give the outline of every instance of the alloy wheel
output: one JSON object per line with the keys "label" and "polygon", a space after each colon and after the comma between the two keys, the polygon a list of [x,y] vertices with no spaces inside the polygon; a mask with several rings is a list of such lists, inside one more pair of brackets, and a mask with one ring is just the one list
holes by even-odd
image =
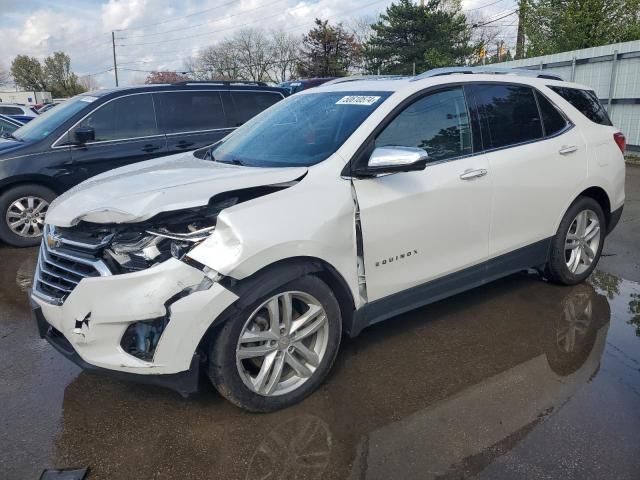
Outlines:
{"label": "alloy wheel", "polygon": [[600,243],[600,222],[596,213],[591,210],[584,210],[579,212],[569,227],[565,241],[565,258],[566,264],[570,272],[577,275],[584,273],[591,265],[595,259]]}
{"label": "alloy wheel", "polygon": [[7,210],[5,219],[7,224],[12,232],[17,235],[30,238],[41,236],[43,230],[45,217],[49,204],[45,199],[35,196],[25,196],[17,199],[10,204]]}
{"label": "alloy wheel", "polygon": [[295,390],[310,379],[322,361],[326,352],[329,338],[329,322],[325,311],[320,302],[312,296],[304,292],[290,291],[274,295],[259,306],[249,317],[242,329],[236,348],[236,365],[242,381],[251,391],[264,396],[273,396],[285,394]]}

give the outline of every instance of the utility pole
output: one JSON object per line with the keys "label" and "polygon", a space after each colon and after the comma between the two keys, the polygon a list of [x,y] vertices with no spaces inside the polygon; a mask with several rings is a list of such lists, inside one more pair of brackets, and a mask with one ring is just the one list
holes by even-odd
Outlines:
{"label": "utility pole", "polygon": [[117,88],[118,86],[118,74],[116,56],[115,35],[114,31],[112,31],[112,41],[113,55],[113,59],[115,78],[115,84]]}
{"label": "utility pole", "polygon": [[520,59],[524,58],[525,38],[525,20],[526,0],[519,0],[518,15],[518,23],[516,43],[516,48],[515,59]]}

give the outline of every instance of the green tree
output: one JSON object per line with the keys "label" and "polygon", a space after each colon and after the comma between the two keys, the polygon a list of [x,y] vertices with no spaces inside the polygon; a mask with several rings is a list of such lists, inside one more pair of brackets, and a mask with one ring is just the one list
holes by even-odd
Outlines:
{"label": "green tree", "polygon": [[44,66],[36,57],[29,57],[25,55],[18,55],[11,64],[11,74],[16,85],[26,90],[39,91],[50,91],[53,97],[63,97],[72,96],[87,90],[81,84],[76,74],[71,71],[70,63],[71,64],[70,58],[65,52],[56,52],[44,59]]}
{"label": "green tree", "polygon": [[41,91],[46,90],[46,78],[42,66],[37,58],[24,55],[17,55],[13,61],[11,67],[11,74],[16,85],[26,90],[37,91]]}
{"label": "green tree", "polygon": [[640,0],[527,0],[526,11],[524,18],[527,56],[537,56],[633,40],[640,38]]}
{"label": "green tree", "polygon": [[76,74],[71,71],[71,61],[69,56],[63,52],[55,52],[44,60],[44,66],[43,70],[46,81],[46,85],[49,91],[51,91],[53,97],[66,97],[73,96],[79,93],[86,91],[80,83]]}
{"label": "green tree", "polygon": [[348,74],[350,70],[358,65],[362,57],[362,47],[356,40],[353,34],[346,31],[341,24],[334,26],[330,25],[327,20],[315,19],[315,27],[304,36],[299,60],[296,66],[296,72],[299,77],[321,77],[344,76]]}
{"label": "green tree", "polygon": [[393,2],[380,17],[378,22],[372,25],[373,35],[365,45],[365,55],[370,73],[401,74],[419,73],[434,68],[454,65],[463,63],[473,50],[470,44],[470,32],[466,17],[459,8],[459,2],[436,0],[429,0],[423,5],[416,4],[409,0],[399,0],[398,4]]}

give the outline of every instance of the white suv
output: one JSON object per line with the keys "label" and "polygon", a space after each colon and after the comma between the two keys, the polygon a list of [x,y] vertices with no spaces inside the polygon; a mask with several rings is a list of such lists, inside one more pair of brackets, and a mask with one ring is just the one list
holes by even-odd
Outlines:
{"label": "white suv", "polygon": [[208,149],[134,164],[96,176],[58,198],[51,206],[31,296],[40,331],[58,350],[85,368],[164,385],[187,394],[197,389],[198,372],[202,367],[221,394],[242,408],[268,412],[298,402],[317,388],[331,369],[343,334],[354,336],[366,327],[406,311],[533,266],[554,282],[571,285],[582,281],[594,270],[606,237],[620,217],[624,201],[624,137],[612,124],[594,93],[585,87],[530,73],[495,74],[467,69],[435,71],[411,78],[338,81],[294,95],[272,107]]}

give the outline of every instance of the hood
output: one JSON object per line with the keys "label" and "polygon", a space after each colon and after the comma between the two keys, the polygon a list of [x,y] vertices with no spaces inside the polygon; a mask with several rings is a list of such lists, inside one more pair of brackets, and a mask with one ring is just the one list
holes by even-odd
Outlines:
{"label": "hood", "polygon": [[247,188],[281,184],[299,179],[307,172],[307,167],[261,168],[238,166],[197,159],[190,152],[133,164],[98,175],[80,184],[57,198],[51,205],[46,216],[47,223],[61,227],[70,227],[82,220],[94,223],[132,223],[147,220],[160,213],[207,205],[211,197],[220,193]]}
{"label": "hood", "polygon": [[2,154],[15,150],[25,147],[29,143],[10,139],[6,138],[0,138],[0,154]]}

